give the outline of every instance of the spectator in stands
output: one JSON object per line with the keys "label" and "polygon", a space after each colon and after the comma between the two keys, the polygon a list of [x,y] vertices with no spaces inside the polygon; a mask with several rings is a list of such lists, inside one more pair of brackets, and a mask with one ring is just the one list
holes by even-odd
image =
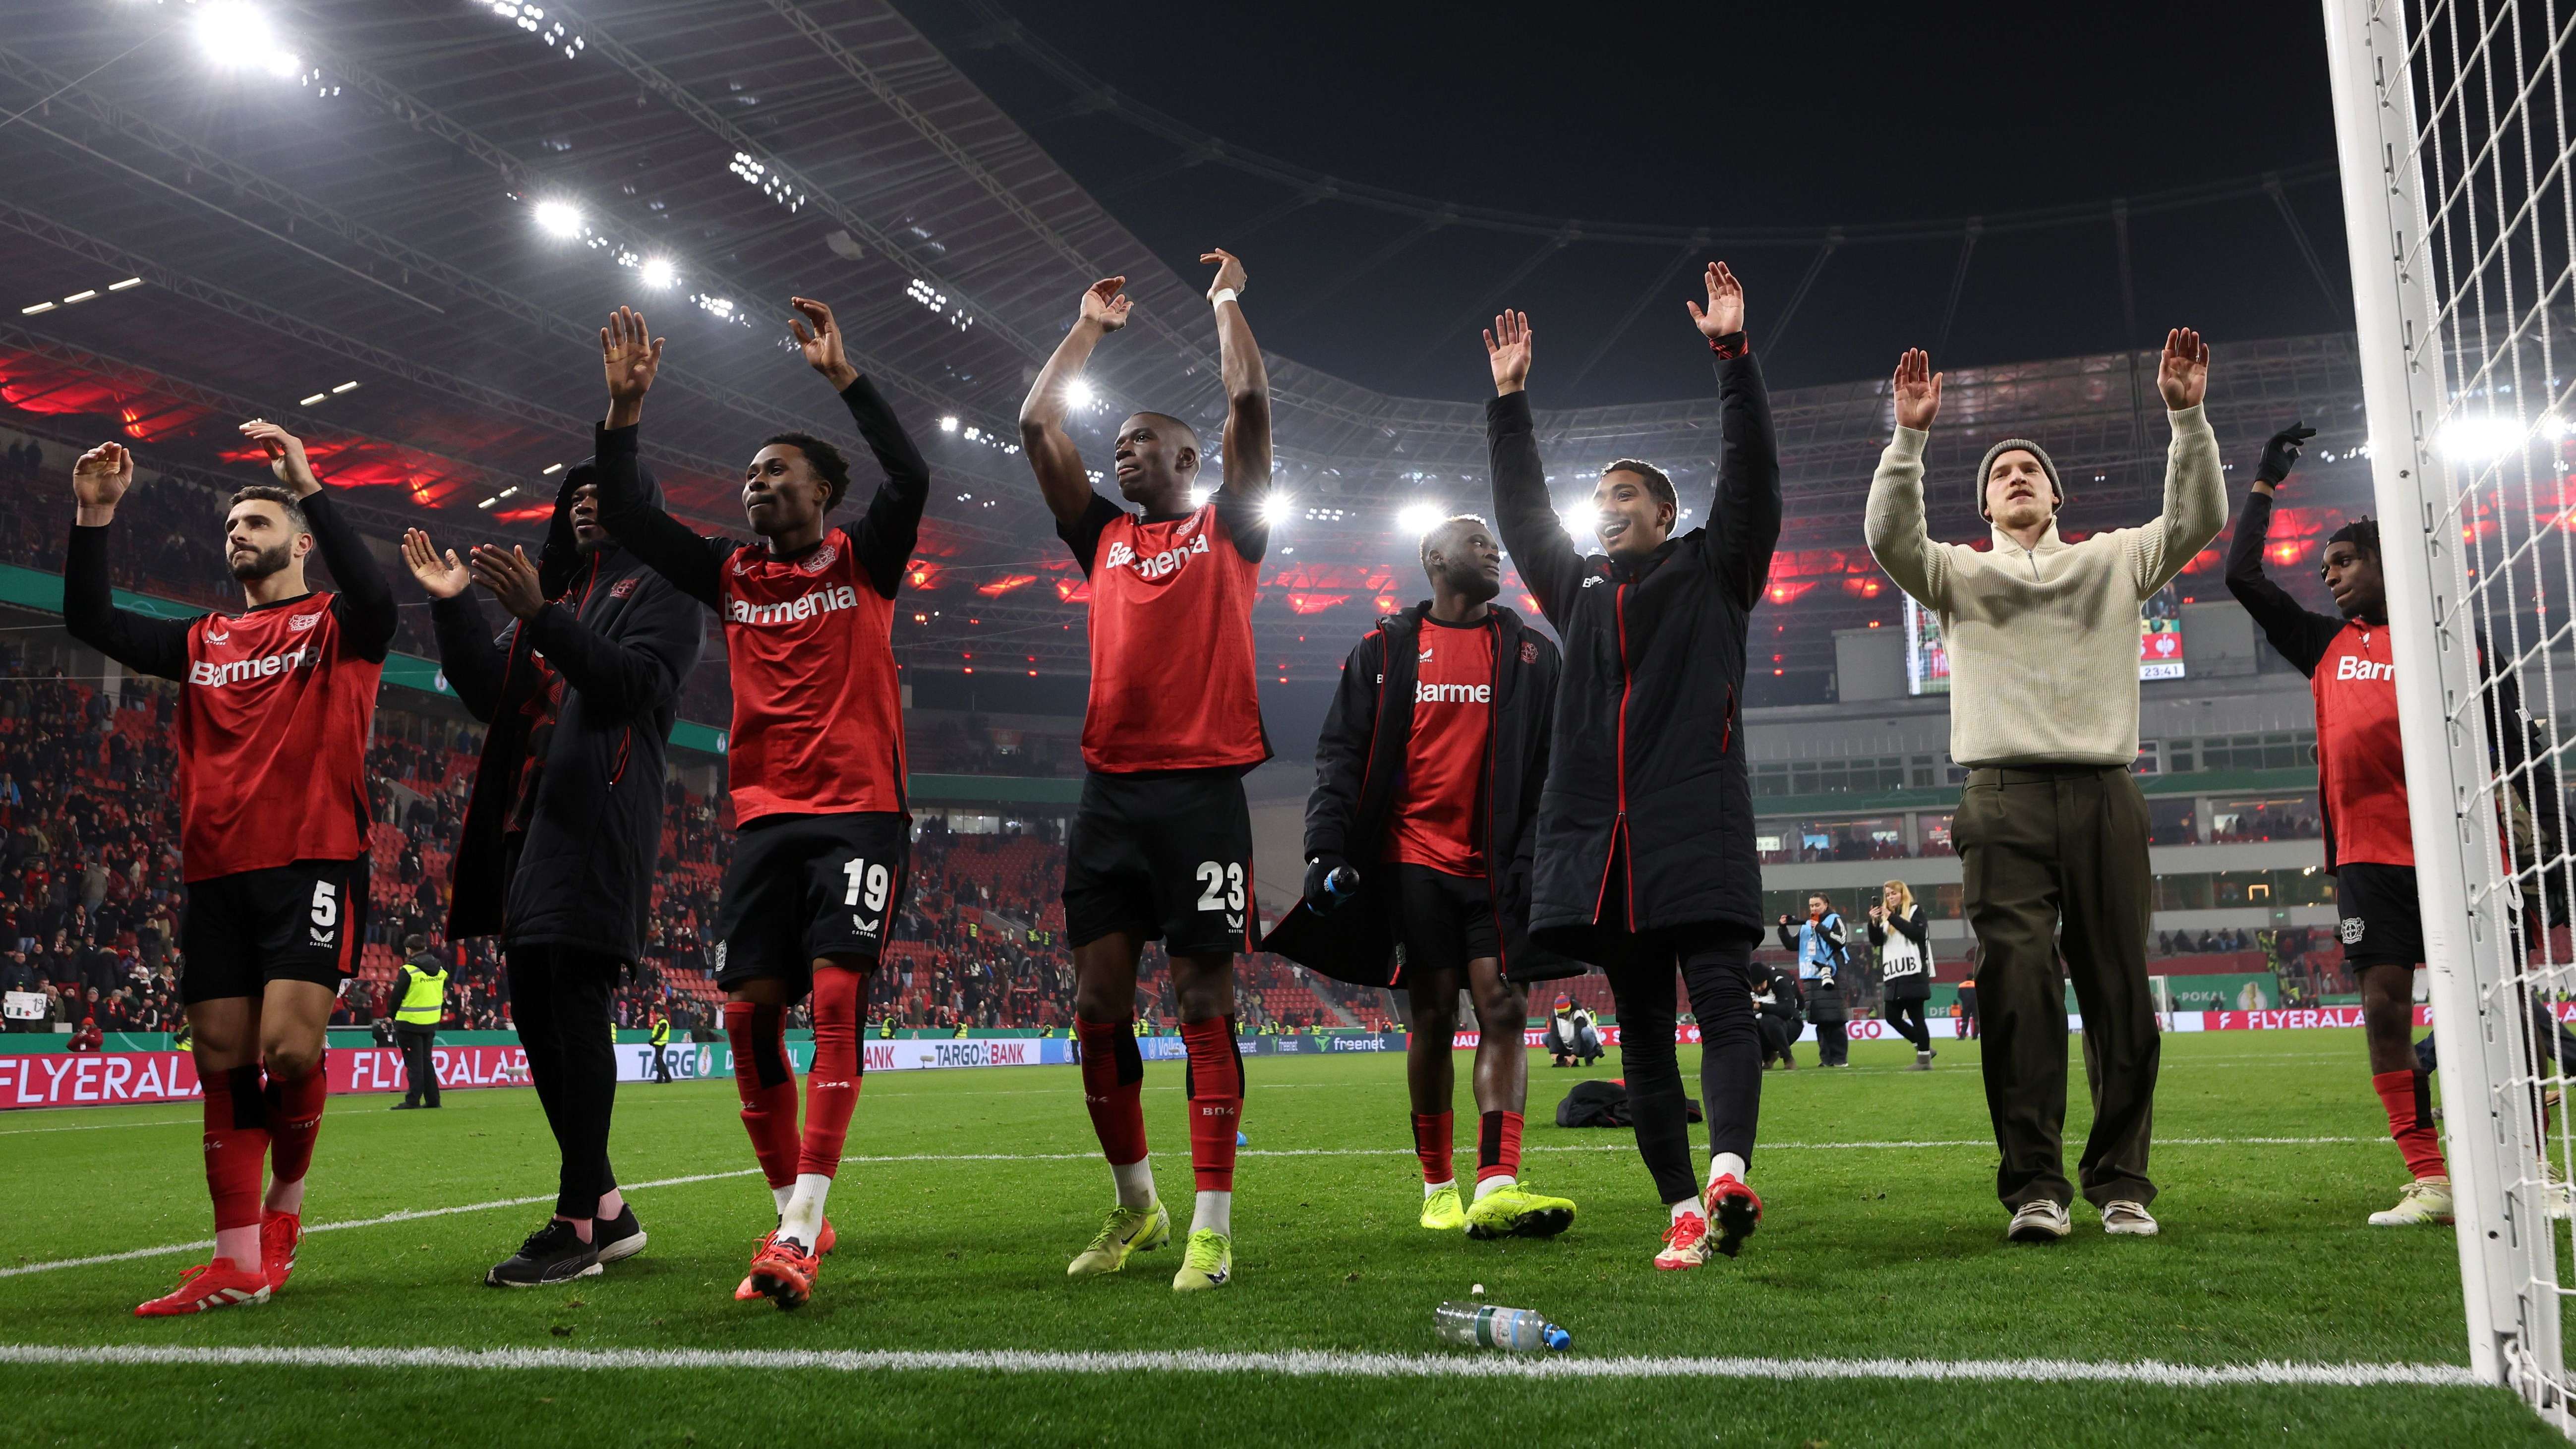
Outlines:
{"label": "spectator in stands", "polygon": [[95,1052],[101,1050],[103,1042],[103,1034],[95,1016],[85,1016],[70,1038],[69,1047],[73,1052]]}

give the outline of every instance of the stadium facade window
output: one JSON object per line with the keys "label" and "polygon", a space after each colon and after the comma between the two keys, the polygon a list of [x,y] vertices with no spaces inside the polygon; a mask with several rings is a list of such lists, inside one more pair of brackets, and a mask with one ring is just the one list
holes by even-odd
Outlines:
{"label": "stadium facade window", "polygon": [[2283,869],[2170,874],[2157,876],[2155,910],[2164,911],[2333,905],[2336,900],[2333,877],[2321,869],[2287,868]]}
{"label": "stadium facade window", "polygon": [[2211,843],[2315,839],[2320,837],[2320,813],[2314,793],[2285,795],[2217,798],[2210,800]]}
{"label": "stadium facade window", "polygon": [[1851,759],[1772,761],[1754,766],[1754,792],[1757,797],[1799,796],[1832,793],[1874,793],[1905,789],[1908,784],[1908,763],[1903,756]]}
{"label": "stadium facade window", "polygon": [[2198,844],[2197,817],[2197,800],[2192,797],[2159,797],[2148,801],[2151,844],[2161,846]]}

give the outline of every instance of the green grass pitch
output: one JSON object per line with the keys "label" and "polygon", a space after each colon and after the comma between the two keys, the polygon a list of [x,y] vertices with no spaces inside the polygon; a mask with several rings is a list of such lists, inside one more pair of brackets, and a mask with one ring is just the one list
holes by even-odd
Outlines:
{"label": "green grass pitch", "polygon": [[[1111,1199],[1070,1067],[879,1074],[866,1084],[831,1207],[841,1243],[803,1313],[729,1298],[772,1209],[756,1176],[638,1188],[647,1252],[570,1288],[501,1292],[480,1282],[547,1208],[474,1205],[552,1195],[552,1146],[530,1091],[451,1092],[444,1111],[390,1114],[385,1096],[332,1099],[307,1203],[308,1226],[457,1207],[473,1209],[309,1235],[295,1281],[271,1305],[148,1323],[129,1314],[202,1253],[0,1276],[0,1345],[774,1351],[817,1350],[1445,1353],[1429,1332],[1433,1306],[1483,1284],[1487,1301],[1539,1309],[1572,1331],[1575,1356],[2465,1364],[2456,1253],[2447,1230],[2373,1230],[2364,1223],[2404,1182],[2353,1031],[2168,1036],[2157,1124],[2160,1239],[2109,1239],[2080,1204],[2075,1237],[2052,1247],[2006,1245],[1973,1043],[1946,1044],[1934,1073],[1906,1074],[1901,1045],[1859,1044],[1848,1069],[1768,1075],[1754,1179],[1768,1216],[1740,1260],[1681,1275],[1649,1268],[1665,1219],[1626,1133],[1555,1129],[1553,1106],[1580,1073],[1533,1060],[1526,1177],[1581,1204],[1576,1226],[1554,1242],[1478,1243],[1420,1231],[1400,1057],[1253,1058],[1237,1189],[1235,1283],[1214,1295],[1173,1295],[1178,1246],[1138,1258],[1124,1275],[1074,1284],[1062,1272]],[[2559,1444],[2502,1391],[2446,1386],[2314,1386],[1735,1377],[1555,1379],[1013,1369],[1005,1359],[977,1369],[790,1366],[535,1368],[351,1365],[56,1363],[0,1365],[0,1444],[657,1444],[1237,1442],[1915,1444]],[[208,1236],[193,1106],[0,1115],[0,1268],[129,1251]],[[622,1088],[613,1153],[629,1184],[750,1168],[729,1082]],[[1184,1222],[1191,1196],[1178,1063],[1148,1065],[1146,1108],[1164,1198]],[[1461,1056],[1461,1163],[1472,1172],[1473,1134]]]}

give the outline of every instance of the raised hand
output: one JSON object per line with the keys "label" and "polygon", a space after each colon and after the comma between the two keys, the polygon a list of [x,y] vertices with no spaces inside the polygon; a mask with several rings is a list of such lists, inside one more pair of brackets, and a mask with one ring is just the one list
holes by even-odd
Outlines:
{"label": "raised hand", "polygon": [[652,338],[643,315],[621,305],[600,333],[604,371],[610,398],[608,427],[632,426],[639,419],[642,400],[655,381],[665,339]]}
{"label": "raised hand", "polygon": [[2301,422],[2277,432],[2267,441],[2255,474],[2257,484],[2276,485],[2287,477],[2299,460],[2304,443],[2316,436],[2317,430]]}
{"label": "raised hand", "polygon": [[2200,404],[2205,396],[2210,350],[2196,331],[2187,328],[2170,331],[2161,359],[2158,377],[2159,390],[2169,411],[2181,411]]}
{"label": "raised hand", "polygon": [[1203,264],[1216,264],[1218,269],[1208,289],[1208,298],[1213,301],[1217,292],[1230,289],[1240,294],[1246,287],[1246,273],[1239,259],[1221,248],[1213,248],[1199,258]]}
{"label": "raised hand", "polygon": [[244,436],[260,444],[268,456],[273,473],[300,496],[309,495],[319,491],[321,486],[311,467],[302,440],[280,427],[263,419],[254,419],[240,425],[239,430]]}
{"label": "raised hand", "polygon": [[1523,391],[1532,359],[1533,332],[1524,313],[1508,311],[1497,316],[1492,327],[1483,332],[1484,339],[1497,396]]}
{"label": "raised hand", "polygon": [[1895,415],[1898,426],[1921,431],[1930,429],[1940,404],[1943,374],[1932,372],[1927,353],[1920,349],[1908,349],[1901,357],[1892,380]]}
{"label": "raised hand", "polygon": [[120,444],[108,442],[85,452],[76,460],[73,471],[73,484],[80,523],[94,526],[109,522],[117,505],[132,483],[134,467],[132,454]]}
{"label": "raised hand", "polygon": [[858,376],[857,370],[846,360],[842,335],[828,306],[820,301],[794,296],[789,303],[798,316],[790,319],[791,331],[807,363],[827,378],[837,390],[847,388]]}
{"label": "raised hand", "polygon": [[412,528],[405,531],[401,543],[404,562],[427,594],[434,599],[450,599],[462,594],[471,581],[470,572],[452,549],[440,554],[423,530]]}
{"label": "raised hand", "polygon": [[1690,301],[1685,303],[1696,326],[1703,336],[1712,340],[1741,331],[1744,325],[1744,297],[1740,282],[1723,261],[1708,264],[1704,276],[1707,298],[1706,306]]}
{"label": "raised hand", "polygon": [[509,613],[522,620],[530,619],[546,605],[537,568],[519,547],[504,549],[495,545],[482,545],[472,549],[468,568],[475,581],[483,585]]}
{"label": "raised hand", "polygon": [[1099,280],[1083,294],[1080,304],[1080,319],[1104,333],[1114,331],[1126,325],[1132,302],[1122,291],[1126,279],[1122,275]]}

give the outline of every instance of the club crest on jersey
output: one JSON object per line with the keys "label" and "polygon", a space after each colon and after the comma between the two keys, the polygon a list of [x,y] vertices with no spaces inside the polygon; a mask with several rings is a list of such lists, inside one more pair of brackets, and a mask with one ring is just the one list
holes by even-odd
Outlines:
{"label": "club crest on jersey", "polygon": [[321,611],[306,614],[291,616],[288,622],[289,630],[297,632],[309,631],[317,625],[321,617]]}
{"label": "club crest on jersey", "polygon": [[827,541],[820,545],[812,555],[795,565],[797,571],[810,575],[819,574],[831,565],[838,556],[837,544]]}
{"label": "club crest on jersey", "polygon": [[1519,646],[1520,661],[1525,665],[1535,665],[1539,659],[1539,650],[1535,640],[1523,640]]}
{"label": "club crest on jersey", "polygon": [[614,582],[610,591],[610,598],[626,598],[633,594],[639,581],[631,576]]}

